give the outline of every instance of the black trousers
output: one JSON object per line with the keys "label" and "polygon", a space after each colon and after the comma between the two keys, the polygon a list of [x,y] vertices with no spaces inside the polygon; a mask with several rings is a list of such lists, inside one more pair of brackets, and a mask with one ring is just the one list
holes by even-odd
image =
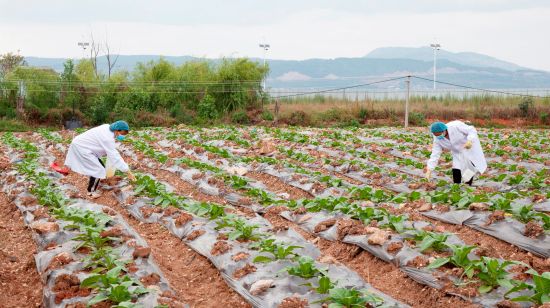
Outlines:
{"label": "black trousers", "polygon": [[[460,169],[454,169],[453,167],[452,172],[453,177],[453,181],[455,184],[459,184],[462,182],[462,178],[461,171]],[[470,185],[471,186],[473,182],[473,176],[466,184]]]}
{"label": "black trousers", "polygon": [[[97,188],[99,184],[100,180],[99,178],[91,177],[90,177],[88,186],[87,191],[90,192],[94,192]],[[105,166],[102,161],[98,158],[99,161],[102,166],[105,167]]]}

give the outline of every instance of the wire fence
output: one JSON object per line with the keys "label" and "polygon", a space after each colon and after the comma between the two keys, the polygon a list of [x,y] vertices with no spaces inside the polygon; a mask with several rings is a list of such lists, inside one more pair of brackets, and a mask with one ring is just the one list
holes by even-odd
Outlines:
{"label": "wire fence", "polygon": [[322,99],[324,98],[346,100],[405,100],[409,94],[412,98],[435,99],[447,98],[456,99],[465,99],[482,96],[511,97],[526,97],[550,99],[550,88],[510,89],[486,89],[442,81],[435,81],[436,84],[445,86],[435,89],[415,88],[413,84],[409,90],[400,85],[385,89],[378,89],[368,88],[369,86],[398,81],[403,81],[409,78],[413,83],[415,79],[422,82],[434,82],[433,79],[415,76],[401,76],[403,77],[390,78],[372,82],[343,87],[333,88],[287,89],[281,88],[269,89],[268,92],[273,99],[280,99],[284,101],[298,100],[302,98],[311,99]]}

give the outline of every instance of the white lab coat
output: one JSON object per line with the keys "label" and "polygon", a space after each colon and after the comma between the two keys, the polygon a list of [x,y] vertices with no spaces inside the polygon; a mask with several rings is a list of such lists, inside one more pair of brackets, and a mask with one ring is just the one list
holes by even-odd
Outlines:
{"label": "white lab coat", "polygon": [[[453,121],[448,123],[447,124],[447,130],[449,135],[449,139],[445,138],[443,140],[439,140],[434,136],[433,141],[432,152],[427,164],[428,169],[433,170],[437,165],[441,154],[444,149],[450,150],[452,155],[453,161],[452,168],[462,170],[464,166],[462,166],[462,161],[460,158],[461,151],[463,153],[466,159],[470,160],[481,174],[485,172],[487,165],[483,151],[480,144],[476,129],[472,126],[467,125],[460,121]],[[471,149],[465,149],[464,145],[467,141],[471,141],[472,145]]]}
{"label": "white lab coat", "polygon": [[84,175],[102,179],[106,179],[106,169],[100,163],[98,159],[106,156],[110,164],[115,168],[123,172],[128,171],[128,166],[124,161],[116,148],[114,133],[109,128],[109,124],[106,124],[90,129],[74,138],[69,148],[65,161],[65,165],[73,171]]}

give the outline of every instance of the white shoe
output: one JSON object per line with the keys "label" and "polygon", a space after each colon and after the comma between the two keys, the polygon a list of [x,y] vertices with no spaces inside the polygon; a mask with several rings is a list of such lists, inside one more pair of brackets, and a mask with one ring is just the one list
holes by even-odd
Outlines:
{"label": "white shoe", "polygon": [[92,192],[88,192],[87,196],[92,199],[96,199],[100,197],[101,197],[102,194],[100,192],[96,191]]}

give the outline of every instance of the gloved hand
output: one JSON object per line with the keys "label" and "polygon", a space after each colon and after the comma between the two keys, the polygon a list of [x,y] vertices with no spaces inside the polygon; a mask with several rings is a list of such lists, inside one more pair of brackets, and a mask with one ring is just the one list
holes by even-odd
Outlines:
{"label": "gloved hand", "polygon": [[129,179],[133,182],[137,180],[136,179],[133,173],[129,170],[128,169],[127,175]]}
{"label": "gloved hand", "polygon": [[472,142],[468,140],[464,145],[464,148],[467,149],[471,149],[472,145]]}
{"label": "gloved hand", "polygon": [[428,168],[425,174],[426,179],[429,180],[431,179],[431,172],[433,172],[429,169]]}

